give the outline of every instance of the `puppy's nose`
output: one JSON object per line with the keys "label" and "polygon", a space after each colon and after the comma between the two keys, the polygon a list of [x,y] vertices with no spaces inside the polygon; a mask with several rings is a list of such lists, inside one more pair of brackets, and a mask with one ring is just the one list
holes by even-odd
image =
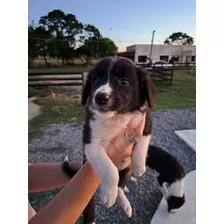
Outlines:
{"label": "puppy's nose", "polygon": [[109,99],[109,95],[108,94],[99,92],[99,93],[96,94],[95,99],[96,103],[99,105],[104,105],[108,103]]}

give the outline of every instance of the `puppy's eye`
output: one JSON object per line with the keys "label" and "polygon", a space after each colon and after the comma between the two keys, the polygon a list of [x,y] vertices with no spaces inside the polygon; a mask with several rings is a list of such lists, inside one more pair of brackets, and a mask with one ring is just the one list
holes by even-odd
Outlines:
{"label": "puppy's eye", "polygon": [[129,84],[129,82],[127,78],[121,78],[119,81],[119,85],[124,86],[130,85]]}
{"label": "puppy's eye", "polygon": [[98,79],[97,77],[94,81],[94,84],[98,84],[100,81],[99,77]]}

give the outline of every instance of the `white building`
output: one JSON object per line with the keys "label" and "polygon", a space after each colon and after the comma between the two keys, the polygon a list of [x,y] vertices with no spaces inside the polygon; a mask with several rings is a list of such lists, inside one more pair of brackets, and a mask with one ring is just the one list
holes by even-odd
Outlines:
{"label": "white building", "polygon": [[147,63],[149,62],[148,58],[150,58],[150,50],[151,52],[151,57],[152,61],[159,60],[163,60],[169,62],[169,60],[173,57],[175,61],[181,63],[192,62],[196,62],[196,46],[194,45],[153,45],[151,50],[151,46],[150,44],[146,44],[144,45],[135,45],[129,46],[126,48],[126,52],[119,52],[117,56],[121,56],[129,58],[135,62],[136,63],[141,64]]}

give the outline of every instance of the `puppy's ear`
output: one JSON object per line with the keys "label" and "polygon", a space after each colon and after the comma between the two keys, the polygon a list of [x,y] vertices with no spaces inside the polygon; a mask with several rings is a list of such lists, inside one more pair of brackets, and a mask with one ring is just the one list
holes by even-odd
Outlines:
{"label": "puppy's ear", "polygon": [[153,108],[152,107],[154,103],[155,93],[155,89],[152,84],[150,77],[150,76],[146,70],[142,68],[136,68],[139,79],[140,85],[140,90],[141,94],[146,98],[143,100],[147,100],[147,101],[149,108]]}
{"label": "puppy's ear", "polygon": [[81,102],[83,106],[85,106],[88,100],[90,94],[91,84],[91,77],[92,71],[90,71],[86,80],[86,82],[83,88],[82,93],[82,100]]}

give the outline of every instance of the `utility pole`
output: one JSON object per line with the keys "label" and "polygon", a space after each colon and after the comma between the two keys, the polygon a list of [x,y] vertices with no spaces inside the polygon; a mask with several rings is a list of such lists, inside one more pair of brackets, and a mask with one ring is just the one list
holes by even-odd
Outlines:
{"label": "utility pole", "polygon": [[152,34],[152,37],[150,49],[150,54],[149,58],[151,59],[152,54],[152,50],[154,38],[155,29]]}

